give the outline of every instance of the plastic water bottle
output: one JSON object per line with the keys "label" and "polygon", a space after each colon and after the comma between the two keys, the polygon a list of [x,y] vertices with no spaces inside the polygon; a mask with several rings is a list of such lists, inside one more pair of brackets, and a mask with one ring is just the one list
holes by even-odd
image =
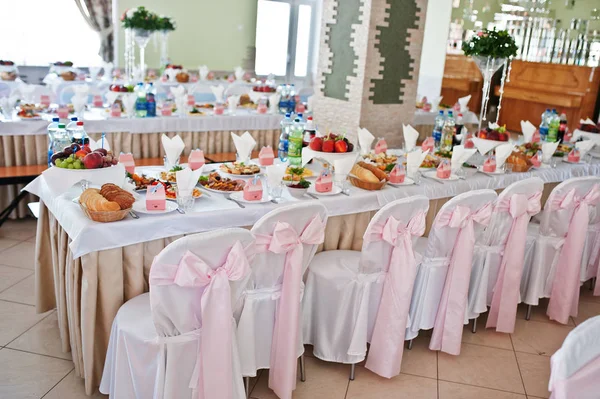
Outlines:
{"label": "plastic water bottle", "polygon": [[548,134],[549,127],[548,120],[551,113],[550,109],[546,109],[546,111],[542,114],[541,118],[541,122],[539,128],[540,136],[541,141],[545,141]]}
{"label": "plastic water bottle", "polygon": [[78,121],[76,127],[73,132],[72,138],[72,142],[80,145],[81,146],[89,145],[89,138],[87,134],[84,129],[84,122],[82,121]]}
{"label": "plastic water bottle", "polygon": [[146,91],[145,91],[143,83],[138,83],[138,84],[135,90],[137,94],[136,107],[136,116],[142,118],[146,117],[147,113],[146,100]]}
{"label": "plastic water bottle", "polygon": [[302,145],[303,139],[304,125],[299,118],[296,118],[291,126],[288,141],[288,158],[290,166],[301,166],[302,162]]}
{"label": "plastic water bottle", "polygon": [[155,117],[156,115],[156,103],[155,98],[156,94],[156,90],[154,87],[152,82],[150,82],[147,89],[146,98],[146,117]]}
{"label": "plastic water bottle", "polygon": [[448,116],[445,121],[442,133],[442,137],[441,148],[446,151],[450,151],[452,150],[455,131],[455,122],[452,111],[448,111]]}
{"label": "plastic water bottle", "polygon": [[432,134],[434,141],[435,145],[434,143],[435,148],[439,148],[441,144],[442,135],[442,131],[444,126],[445,119],[443,110],[440,110],[438,114],[435,119],[434,129]]}
{"label": "plastic water bottle", "polygon": [[280,139],[278,149],[278,157],[282,162],[286,162],[288,159],[288,151],[289,135],[292,122],[290,118],[290,114],[288,112],[280,123],[281,129]]}
{"label": "plastic water bottle", "polygon": [[307,123],[305,124],[303,138],[303,147],[304,147],[308,146],[312,138],[316,137],[316,128],[311,115],[307,119]]}
{"label": "plastic water bottle", "polygon": [[53,145],[52,152],[55,153],[61,152],[66,147],[71,146],[71,140],[69,134],[68,134],[64,123],[59,123],[53,133],[54,138],[52,145]]}
{"label": "plastic water bottle", "polygon": [[66,125],[66,131],[69,137],[71,138],[73,137],[73,133],[76,128],[78,119],[77,117],[73,117],[69,120],[71,121]]}
{"label": "plastic water bottle", "polygon": [[57,117],[52,118],[52,122],[48,125],[47,130],[49,140],[48,155],[48,164],[49,168],[52,165],[51,160],[52,156],[54,152],[53,150],[53,146],[55,138],[54,139],[55,132],[58,128],[60,119]]}
{"label": "plastic water bottle", "polygon": [[453,139],[453,145],[459,145],[461,144],[460,140],[457,139],[456,136],[460,135],[464,126],[464,122],[463,115],[462,113],[458,113],[455,123],[455,135]]}
{"label": "plastic water bottle", "polygon": [[548,134],[546,140],[546,141],[551,142],[556,142],[558,139],[558,133],[560,126],[560,118],[557,113],[555,109],[553,109],[551,114],[548,119]]}

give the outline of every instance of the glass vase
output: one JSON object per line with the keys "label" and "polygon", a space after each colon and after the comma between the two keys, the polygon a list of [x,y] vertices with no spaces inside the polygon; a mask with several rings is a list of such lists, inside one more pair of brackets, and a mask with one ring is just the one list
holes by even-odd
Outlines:
{"label": "glass vase", "polygon": [[133,72],[135,61],[135,43],[133,38],[134,36],[132,29],[125,29],[125,49],[124,53],[125,71],[125,79],[128,83],[133,80]]}
{"label": "glass vase", "polygon": [[146,75],[145,53],[145,49],[152,35],[152,32],[147,30],[141,29],[134,29],[134,39],[139,48],[140,52],[140,66],[139,70],[141,77],[139,78],[143,81]]}
{"label": "glass vase", "polygon": [[169,62],[168,49],[168,37],[170,32],[167,30],[164,30],[160,31],[160,63],[161,67],[165,67]]}
{"label": "glass vase", "polygon": [[492,78],[501,66],[505,65],[507,59],[501,58],[495,58],[483,56],[473,56],[473,59],[481,72],[483,76],[483,82],[481,106],[479,121],[479,127],[478,131],[481,131],[483,121],[487,120],[487,109],[489,100]]}

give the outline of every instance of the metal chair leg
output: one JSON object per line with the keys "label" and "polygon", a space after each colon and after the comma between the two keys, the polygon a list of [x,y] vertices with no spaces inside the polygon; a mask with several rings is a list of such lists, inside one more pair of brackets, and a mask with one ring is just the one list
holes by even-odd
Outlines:
{"label": "metal chair leg", "polygon": [[304,382],[306,381],[305,366],[304,355],[302,355],[299,359],[300,365],[301,381]]}
{"label": "metal chair leg", "polygon": [[246,394],[246,398],[249,398],[250,396],[250,377],[244,377],[245,386]]}
{"label": "metal chair leg", "polygon": [[410,350],[412,349],[413,345],[413,341],[412,339],[408,341],[407,345],[407,349]]}
{"label": "metal chair leg", "polygon": [[596,277],[595,277],[591,279],[590,282],[589,290],[592,291],[594,291],[596,283]]}
{"label": "metal chair leg", "polygon": [[477,329],[477,322],[478,318],[474,318],[476,319],[473,319],[472,332],[472,333],[476,333]]}
{"label": "metal chair leg", "polygon": [[532,311],[532,305],[528,305],[527,308],[525,319],[528,320],[530,320]]}
{"label": "metal chair leg", "polygon": [[350,376],[349,378],[352,382],[355,378],[355,364],[353,364],[351,365]]}

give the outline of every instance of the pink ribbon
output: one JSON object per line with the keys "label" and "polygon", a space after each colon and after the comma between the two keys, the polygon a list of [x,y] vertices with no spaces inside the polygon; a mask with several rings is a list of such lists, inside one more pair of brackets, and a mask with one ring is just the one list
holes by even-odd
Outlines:
{"label": "pink ribbon", "polygon": [[555,320],[563,324],[567,324],[570,316],[577,316],[579,298],[580,274],[580,267],[589,221],[589,206],[597,204],[600,199],[600,188],[597,184],[582,198],[577,196],[575,188],[568,192],[565,197],[556,199],[551,205],[553,209],[562,209],[575,208],[568,228],[566,238],[560,253],[553,282],[547,313],[550,319]]}
{"label": "pink ribbon", "polygon": [[492,212],[492,204],[491,202],[472,213],[469,207],[461,206],[456,206],[453,211],[448,211],[439,215],[435,224],[435,228],[447,227],[459,229],[450,260],[441,299],[435,319],[432,338],[429,346],[431,350],[438,350],[455,355],[460,354],[464,317],[466,307],[475,240],[474,221],[485,226],[489,223]]}
{"label": "pink ribbon", "polygon": [[302,278],[303,244],[316,245],[324,242],[325,225],[317,214],[309,223],[299,236],[292,226],[284,222],[277,222],[274,229],[273,235],[256,235],[256,252],[271,252],[279,254],[286,253],[280,301],[275,320],[271,350],[269,381],[269,386],[280,399],[290,399],[296,384],[298,331],[299,327],[300,301]]}
{"label": "pink ribbon", "polygon": [[198,388],[198,399],[228,399],[233,397],[232,384],[232,342],[233,338],[232,325],[232,307],[229,281],[236,281],[241,279],[250,271],[249,263],[242,245],[239,241],[234,244],[222,266],[216,269],[212,269],[201,259],[191,252],[187,251],[178,265],[158,264],[152,264],[150,278],[150,285],[169,285],[173,284],[183,287],[206,287],[200,300],[202,323],[201,335],[202,339],[202,348],[199,352],[199,360],[193,373],[195,377],[190,384],[190,388]]}
{"label": "pink ribbon", "polygon": [[385,277],[382,295],[375,322],[366,368],[386,378],[392,378],[400,373],[404,345],[404,339],[417,265],[412,245],[412,236],[422,236],[425,230],[426,224],[425,213],[421,211],[417,214],[405,225],[391,216],[382,224],[375,224],[365,233],[364,240],[368,242],[385,241],[394,247]]}
{"label": "pink ribbon", "polygon": [[509,212],[513,220],[506,242],[498,276],[494,289],[492,301],[487,321],[486,328],[496,327],[497,332],[512,333],[514,329],[517,308],[519,300],[519,288],[523,270],[527,228],[530,218],[541,211],[541,192],[537,192],[529,198],[522,194],[514,194],[509,198],[505,198],[497,203],[495,210],[501,212]]}

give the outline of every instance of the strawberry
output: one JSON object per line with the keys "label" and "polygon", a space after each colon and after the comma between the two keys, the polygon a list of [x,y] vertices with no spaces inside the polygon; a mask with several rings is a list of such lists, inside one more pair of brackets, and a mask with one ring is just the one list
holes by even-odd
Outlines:
{"label": "strawberry", "polygon": [[343,140],[337,140],[335,143],[335,152],[338,153],[344,153],[348,151],[348,147],[347,143]]}
{"label": "strawberry", "polygon": [[328,138],[324,140],[322,144],[322,151],[325,152],[334,152],[335,141],[332,139]]}
{"label": "strawberry", "polygon": [[315,151],[322,151],[323,143],[323,139],[320,137],[315,137],[311,139],[309,145],[310,149],[311,149]]}

